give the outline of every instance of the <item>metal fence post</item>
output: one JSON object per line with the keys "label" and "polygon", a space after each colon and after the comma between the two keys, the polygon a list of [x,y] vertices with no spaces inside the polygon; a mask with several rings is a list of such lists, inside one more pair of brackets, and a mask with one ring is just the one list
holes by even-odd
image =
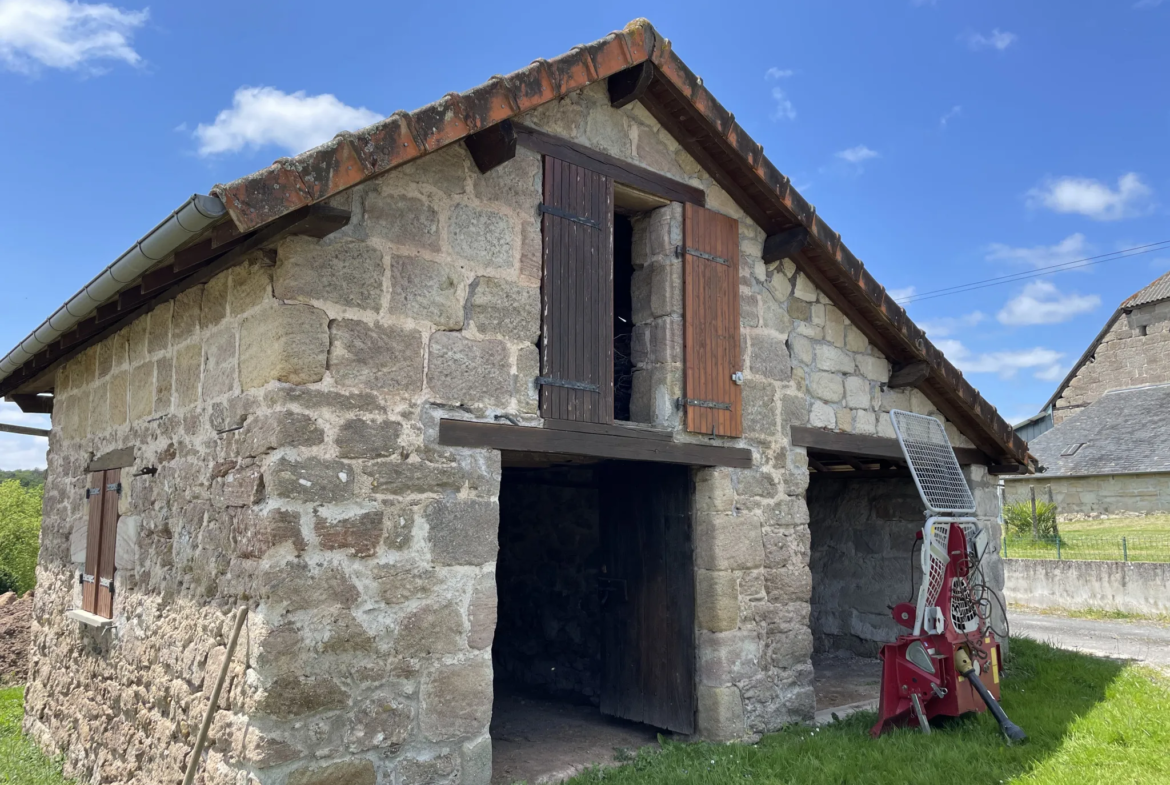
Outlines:
{"label": "metal fence post", "polygon": [[1058,534],[1056,540],[1056,544],[1057,560],[1061,560],[1061,540]]}
{"label": "metal fence post", "polygon": [[1123,536],[1122,539],[1123,562],[1128,562],[1127,542],[1127,538]]}
{"label": "metal fence post", "polygon": [[1039,534],[1038,528],[1037,509],[1035,486],[1030,484],[1031,511],[1032,517],[1032,532],[1034,540],[1038,538]]}

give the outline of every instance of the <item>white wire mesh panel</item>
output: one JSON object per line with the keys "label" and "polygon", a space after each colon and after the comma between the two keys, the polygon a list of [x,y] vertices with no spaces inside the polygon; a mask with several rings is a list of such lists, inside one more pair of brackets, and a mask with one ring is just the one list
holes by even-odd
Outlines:
{"label": "white wire mesh panel", "polygon": [[958,632],[966,634],[977,630],[979,626],[979,620],[977,610],[971,598],[971,592],[968,581],[964,578],[954,577],[951,583],[951,607],[950,611],[952,624]]}
{"label": "white wire mesh panel", "polygon": [[940,422],[934,418],[894,409],[890,414],[894,429],[924,503],[933,512],[975,512],[975,502],[963,476],[952,447]]}

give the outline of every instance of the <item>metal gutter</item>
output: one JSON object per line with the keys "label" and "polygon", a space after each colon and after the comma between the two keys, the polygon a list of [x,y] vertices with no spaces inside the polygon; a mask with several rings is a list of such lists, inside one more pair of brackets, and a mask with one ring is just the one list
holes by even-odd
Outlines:
{"label": "metal gutter", "polygon": [[87,284],[0,360],[0,382],[14,373],[26,362],[88,316],[151,268],[169,256],[184,243],[222,218],[228,210],[217,197],[197,194],[192,196]]}

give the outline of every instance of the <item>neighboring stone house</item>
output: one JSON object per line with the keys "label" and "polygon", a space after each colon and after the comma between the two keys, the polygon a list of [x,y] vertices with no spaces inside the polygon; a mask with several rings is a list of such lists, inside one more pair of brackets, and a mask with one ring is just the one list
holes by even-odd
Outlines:
{"label": "neighboring stone house", "polygon": [[1049,490],[1060,521],[1121,516],[1135,516],[1170,512],[1170,383],[1106,391],[1083,409],[1030,442],[1030,448],[1040,465],[1041,474],[1027,478],[1008,478],[1006,487],[1012,498],[1025,498],[1028,484],[1036,485],[1040,498],[1047,498]]}
{"label": "neighboring stone house", "polygon": [[1017,426],[1018,433],[1030,442],[1050,428],[1075,415],[1110,390],[1170,382],[1170,273],[1166,273],[1135,294],[1123,301],[1057,388],[1038,414]]}
{"label": "neighboring stone house", "polygon": [[[813,649],[872,652],[897,631],[885,608],[908,597],[908,552],[922,519],[886,413],[896,407],[940,417],[952,439],[995,543],[995,474],[1030,470],[1026,445],[938,351],[649,24],[642,19],[601,40],[331,142],[187,202],[0,362],[0,395],[53,414],[25,728],[47,750],[64,754],[67,773],[90,783],[179,783],[188,763],[238,606],[250,610],[196,780],[208,783],[487,783],[491,777],[493,700],[518,687],[596,705],[602,712],[708,740],[748,739],[813,716]],[[998,557],[987,557],[988,583],[1003,586]]]}

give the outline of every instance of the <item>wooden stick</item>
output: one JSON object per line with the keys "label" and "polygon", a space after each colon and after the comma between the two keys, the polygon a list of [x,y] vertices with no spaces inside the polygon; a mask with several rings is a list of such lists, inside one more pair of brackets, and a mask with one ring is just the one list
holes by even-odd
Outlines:
{"label": "wooden stick", "polygon": [[0,432],[6,432],[23,435],[38,436],[48,437],[50,433],[49,429],[44,429],[22,426],[0,423]]}
{"label": "wooden stick", "polygon": [[194,779],[202,752],[218,703],[238,640],[248,613],[247,606],[238,609],[234,627],[211,699],[203,722],[184,778],[183,785],[191,785]]}

